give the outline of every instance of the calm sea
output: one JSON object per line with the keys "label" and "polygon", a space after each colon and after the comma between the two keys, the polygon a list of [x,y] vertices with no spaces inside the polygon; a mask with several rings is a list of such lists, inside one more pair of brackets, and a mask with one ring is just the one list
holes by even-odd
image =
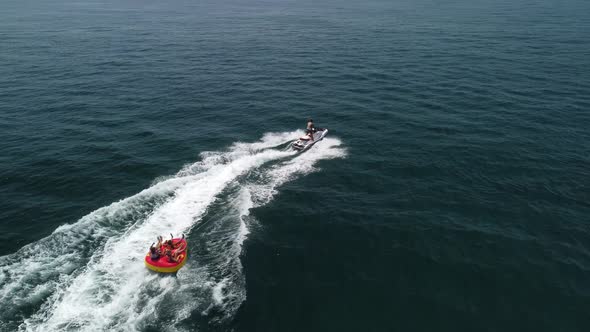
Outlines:
{"label": "calm sea", "polygon": [[[0,321],[1,331],[502,331],[590,331],[590,2],[585,0],[261,0],[154,1],[150,0],[2,0],[0,4]],[[143,265],[144,254],[157,235],[185,234],[189,244],[189,262],[173,277],[150,273]],[[288,144],[302,134],[307,117],[313,117],[317,126],[330,128],[326,138],[304,153],[293,153]]]}

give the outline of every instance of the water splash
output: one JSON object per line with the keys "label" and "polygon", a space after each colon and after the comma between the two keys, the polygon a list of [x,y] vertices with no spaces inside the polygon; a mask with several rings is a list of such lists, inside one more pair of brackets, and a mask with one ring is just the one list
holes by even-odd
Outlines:
{"label": "water splash", "polygon": [[[280,185],[297,177],[316,170],[314,165],[317,160],[341,157],[346,154],[338,139],[328,138],[302,155],[281,147],[298,136],[300,132],[265,134],[261,140],[253,143],[236,142],[226,151],[203,152],[200,161],[186,166],[173,177],[161,178],[151,187],[135,195],[95,211],[73,224],[61,226],[48,237],[24,247],[15,254],[0,257],[0,304],[9,309],[1,314],[4,327],[35,331],[87,330],[139,330],[163,320],[178,328],[197,310],[206,315],[213,310],[226,312],[223,316],[231,316],[245,298],[245,285],[239,260],[242,243],[249,232],[247,219],[250,208],[264,204],[270,200]],[[228,188],[237,188],[236,195],[228,197],[226,227],[224,235],[211,233],[208,245],[215,250],[211,256],[213,264],[200,265],[191,261],[174,277],[165,277],[146,271],[142,262],[148,242],[160,234],[187,233],[202,221],[208,210]],[[252,171],[260,172],[259,181],[240,183],[244,175]],[[29,315],[23,308],[37,307],[36,311]],[[173,310],[162,308],[163,301]]]}

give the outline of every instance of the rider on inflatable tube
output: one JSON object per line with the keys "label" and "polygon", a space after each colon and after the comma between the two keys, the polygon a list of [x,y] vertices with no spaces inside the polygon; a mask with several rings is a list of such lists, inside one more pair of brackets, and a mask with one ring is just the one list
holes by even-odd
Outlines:
{"label": "rider on inflatable tube", "polygon": [[145,264],[147,268],[156,272],[165,273],[170,273],[177,272],[185,263],[187,256],[187,243],[183,234],[181,238],[174,238],[171,233],[171,239],[163,242],[163,238],[159,235],[157,244],[153,243],[150,247],[149,251],[145,257]]}

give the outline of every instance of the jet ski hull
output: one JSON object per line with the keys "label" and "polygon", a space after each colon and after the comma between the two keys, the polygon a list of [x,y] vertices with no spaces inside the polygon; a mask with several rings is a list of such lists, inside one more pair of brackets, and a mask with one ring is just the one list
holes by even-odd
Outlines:
{"label": "jet ski hull", "polygon": [[309,148],[317,142],[321,140],[325,137],[328,132],[328,129],[322,128],[324,129],[319,129],[314,132],[314,140],[307,140],[299,139],[295,142],[294,142],[292,146],[294,150],[303,151]]}

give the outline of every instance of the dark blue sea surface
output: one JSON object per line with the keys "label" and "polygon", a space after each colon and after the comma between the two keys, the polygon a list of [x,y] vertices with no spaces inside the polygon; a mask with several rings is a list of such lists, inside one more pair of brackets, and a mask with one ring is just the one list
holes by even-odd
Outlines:
{"label": "dark blue sea surface", "polygon": [[[148,0],[2,0],[0,8],[0,328],[6,331],[590,331],[590,2],[583,0],[370,0],[366,1],[256,0],[156,1]],[[176,275],[161,276],[143,267],[144,254],[157,235],[186,234],[189,246],[187,264]],[[318,126],[329,128],[328,136],[305,152],[296,154],[288,145],[301,134],[310,115]]]}

